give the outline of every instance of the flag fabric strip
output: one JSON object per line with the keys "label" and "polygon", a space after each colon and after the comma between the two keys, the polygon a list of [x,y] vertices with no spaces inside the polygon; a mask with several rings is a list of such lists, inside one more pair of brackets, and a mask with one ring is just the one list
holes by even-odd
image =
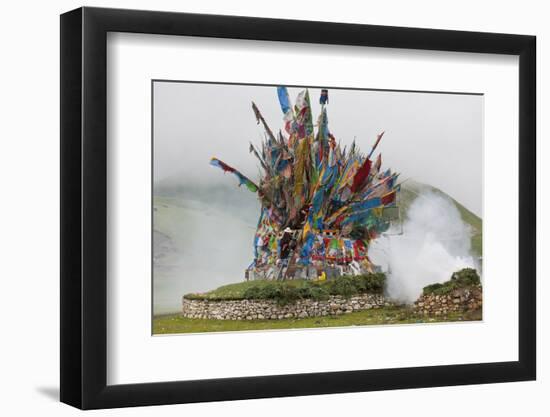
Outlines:
{"label": "flag fabric strip", "polygon": [[277,89],[278,97],[282,112],[286,115],[291,109],[290,101],[288,91],[286,87],[284,86],[278,86]]}
{"label": "flag fabric strip", "polygon": [[232,167],[228,165],[222,161],[216,158],[212,158],[210,162],[211,165],[217,167],[221,169],[225,172],[229,172],[233,174],[238,178],[239,182],[239,186],[244,184],[251,192],[258,192],[258,186],[253,182],[241,173]]}

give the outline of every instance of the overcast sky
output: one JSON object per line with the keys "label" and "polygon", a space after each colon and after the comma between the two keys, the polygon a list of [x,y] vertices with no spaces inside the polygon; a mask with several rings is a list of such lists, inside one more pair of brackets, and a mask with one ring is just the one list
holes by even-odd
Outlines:
{"label": "overcast sky", "polygon": [[[368,153],[379,131],[386,132],[377,150],[382,153],[382,167],[402,173],[400,180],[410,178],[440,188],[478,215],[482,215],[482,152],[483,130],[483,96],[467,95],[329,89],[328,117],[330,130],[342,146],[351,144],[354,138],[363,152]],[[154,82],[154,182],[169,178],[177,178],[179,182],[218,183],[237,180],[224,175],[221,171],[209,165],[210,158],[214,156],[235,167],[253,180],[258,180],[258,163],[248,151],[250,141],[259,146],[264,131],[256,123],[250,102],[255,101],[274,133],[282,127],[282,115],[275,87],[169,82]],[[310,88],[314,122],[319,114],[320,88]],[[288,88],[292,104],[301,88]]]}

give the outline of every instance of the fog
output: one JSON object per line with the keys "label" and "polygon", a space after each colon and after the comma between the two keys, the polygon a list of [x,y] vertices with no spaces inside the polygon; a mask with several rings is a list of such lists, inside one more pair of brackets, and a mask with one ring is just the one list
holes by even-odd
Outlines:
{"label": "fog", "polygon": [[154,315],[175,312],[181,308],[181,296],[187,293],[207,291],[222,285],[244,280],[244,271],[253,259],[253,241],[260,204],[252,193],[229,188],[210,189],[208,194],[186,194],[170,197],[156,197],[154,204],[154,294],[153,307]]}
{"label": "fog", "polygon": [[[482,152],[483,130],[483,97],[478,95],[466,95],[355,90],[342,90],[329,88],[328,116],[330,129],[342,146],[351,144],[354,138],[363,151],[369,150],[378,132],[385,131],[385,135],[378,149],[383,155],[383,166],[402,173],[402,179],[410,178],[439,188],[460,202],[477,215],[482,215]],[[258,169],[255,158],[248,153],[248,142],[259,143],[264,131],[256,123],[251,107],[251,100],[255,101],[275,133],[282,125],[282,114],[279,106],[275,87],[167,82],[154,82],[154,180],[156,184],[170,182],[180,184],[218,184],[232,180],[207,164],[212,155],[239,169],[252,179],[257,179]],[[310,93],[315,121],[319,111],[319,88],[311,88]],[[301,89],[291,87],[289,93],[292,101]]]}

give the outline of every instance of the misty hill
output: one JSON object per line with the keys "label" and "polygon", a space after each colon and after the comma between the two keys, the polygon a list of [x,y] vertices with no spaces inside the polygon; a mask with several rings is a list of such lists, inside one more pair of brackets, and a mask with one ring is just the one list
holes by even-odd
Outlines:
{"label": "misty hill", "polygon": [[219,208],[223,210],[226,214],[232,215],[249,223],[256,225],[260,210],[260,205],[256,195],[252,193],[245,187],[237,187],[233,178],[228,176],[227,181],[220,183],[212,184],[194,183],[186,184],[176,183],[176,179],[171,178],[161,181],[154,186],[154,195],[158,197],[177,198],[183,201],[188,200],[201,203],[208,207]]}

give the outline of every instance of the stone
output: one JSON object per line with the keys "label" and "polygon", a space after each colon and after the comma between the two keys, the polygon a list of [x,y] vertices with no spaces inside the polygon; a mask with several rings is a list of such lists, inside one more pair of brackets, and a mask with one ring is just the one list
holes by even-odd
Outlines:
{"label": "stone", "polygon": [[[377,294],[362,294],[348,299],[340,296],[330,296],[328,300],[317,301],[309,299],[300,300],[280,307],[274,300],[240,300],[224,301],[190,300],[182,299],[182,316],[190,318],[203,319],[232,320],[258,320],[269,319],[273,320],[297,317],[319,317],[331,314],[341,314],[373,308],[378,308],[384,305],[393,305],[390,301]],[[416,308],[420,307],[417,302]]]}

